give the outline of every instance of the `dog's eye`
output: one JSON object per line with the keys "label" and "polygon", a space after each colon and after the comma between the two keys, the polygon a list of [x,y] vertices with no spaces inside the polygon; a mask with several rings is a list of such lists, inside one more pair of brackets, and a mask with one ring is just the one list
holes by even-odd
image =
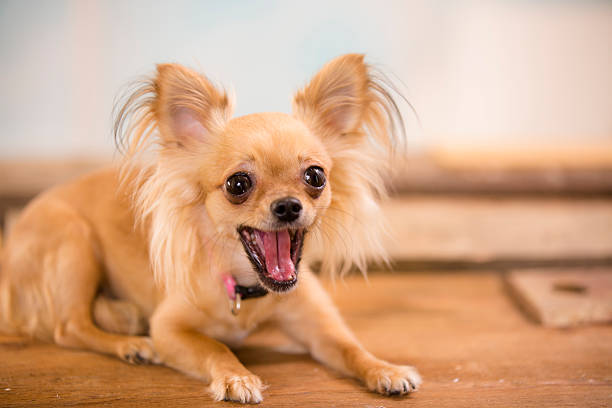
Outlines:
{"label": "dog's eye", "polygon": [[311,166],[305,170],[303,177],[305,183],[312,189],[320,194],[320,192],[324,187],[326,183],[326,179],[325,174],[322,168],[317,166]]}
{"label": "dog's eye", "polygon": [[225,183],[225,189],[227,198],[233,203],[238,204],[245,201],[248,196],[248,194],[252,188],[252,183],[251,179],[247,173],[240,172],[234,174],[227,179]]}

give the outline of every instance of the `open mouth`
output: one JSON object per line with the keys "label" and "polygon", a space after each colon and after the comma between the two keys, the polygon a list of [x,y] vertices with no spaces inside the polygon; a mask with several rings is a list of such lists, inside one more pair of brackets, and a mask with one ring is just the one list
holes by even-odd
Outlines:
{"label": "open mouth", "polygon": [[297,282],[297,268],[300,260],[305,229],[289,229],[274,231],[264,231],[249,227],[242,226],[237,229],[244,248],[259,277],[260,281],[264,287],[271,291],[278,292],[284,292],[290,290]]}

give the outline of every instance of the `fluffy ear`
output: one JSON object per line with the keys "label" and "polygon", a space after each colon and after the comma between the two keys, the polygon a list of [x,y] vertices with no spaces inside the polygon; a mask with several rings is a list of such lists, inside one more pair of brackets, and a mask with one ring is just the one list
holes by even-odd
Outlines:
{"label": "fluffy ear", "polygon": [[[403,146],[405,139],[404,126],[399,109],[391,95],[396,90],[383,74],[364,63],[364,55],[350,54],[336,58],[324,66],[305,87],[296,94],[293,101],[294,115],[304,121],[323,142],[332,159],[332,167],[329,175],[330,185],[333,192],[330,206],[320,227],[314,230],[318,236],[311,244],[320,246],[321,262],[321,271],[333,276],[336,270],[343,274],[354,265],[364,271],[369,260],[386,260],[386,254],[381,238],[384,234],[383,215],[377,201],[386,194],[386,176],[397,148]],[[350,231],[350,237],[341,235]]]}
{"label": "fluffy ear", "polygon": [[[166,147],[189,147],[208,140],[209,136],[220,131],[231,117],[232,107],[227,94],[216,89],[204,76],[177,64],[162,64],[157,66],[157,72],[153,77],[136,83],[129,87],[116,106],[114,131],[116,143],[121,150],[125,150],[129,157],[144,151],[153,143],[157,142]],[[153,138],[155,130],[159,130],[159,138]]]}
{"label": "fluffy ear", "polygon": [[154,82],[157,97],[154,108],[155,113],[162,137],[166,143],[177,144],[181,146],[188,146],[194,143],[206,141],[208,136],[221,130],[229,119],[231,112],[230,104],[226,94],[218,90],[203,76],[191,70],[177,64],[162,64],[157,66],[157,75]]}
{"label": "fluffy ear", "polygon": [[363,55],[355,54],[349,54],[337,58],[326,64],[314,77],[309,84],[295,95],[294,102],[294,109],[298,115],[320,129],[337,134],[345,134],[359,128],[367,103],[368,74]]}
{"label": "fluffy ear", "polygon": [[383,75],[364,62],[364,56],[360,54],[347,54],[330,61],[316,74],[309,84],[297,93],[294,98],[294,113],[315,128],[320,135],[340,135],[369,133],[383,145],[391,146],[396,144],[398,138],[404,136],[396,134],[403,132],[403,125],[400,113],[388,89],[394,89]]}

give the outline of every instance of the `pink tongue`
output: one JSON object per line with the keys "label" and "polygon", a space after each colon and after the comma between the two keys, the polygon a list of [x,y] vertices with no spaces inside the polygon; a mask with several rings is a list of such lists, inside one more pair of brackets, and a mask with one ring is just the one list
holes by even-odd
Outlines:
{"label": "pink tongue", "polygon": [[267,272],[273,280],[282,281],[288,281],[294,279],[295,267],[291,259],[290,248],[291,242],[288,230],[283,231],[276,231],[268,232],[258,231],[259,238],[263,241],[263,246]]}

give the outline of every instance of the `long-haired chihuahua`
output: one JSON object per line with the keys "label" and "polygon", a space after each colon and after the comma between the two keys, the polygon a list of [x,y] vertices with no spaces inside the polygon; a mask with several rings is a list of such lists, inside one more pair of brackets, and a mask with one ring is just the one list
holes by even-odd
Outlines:
{"label": "long-haired chihuahua", "polygon": [[27,335],[63,346],[112,354],[131,363],[159,362],[207,382],[214,399],[256,403],[262,401],[263,382],[243,366],[230,350],[263,321],[275,321],[284,332],[307,348],[314,358],[341,372],[361,379],[369,389],[387,395],[415,392],[421,381],[414,367],[393,365],[377,358],[363,348],[341,318],[310,267],[315,257],[323,274],[340,274],[354,267],[364,269],[368,257],[385,258],[380,238],[384,226],[378,201],[385,195],[385,178],[395,146],[403,142],[403,124],[389,84],[383,75],[364,62],[364,55],[350,54],[329,61],[294,98],[292,114],[261,113],[232,118],[232,99],[202,75],[177,64],[159,64],[153,78],[141,82],[118,109],[114,131],[125,152],[122,164],[46,191],[29,204],[14,225],[1,255],[0,331]]}

